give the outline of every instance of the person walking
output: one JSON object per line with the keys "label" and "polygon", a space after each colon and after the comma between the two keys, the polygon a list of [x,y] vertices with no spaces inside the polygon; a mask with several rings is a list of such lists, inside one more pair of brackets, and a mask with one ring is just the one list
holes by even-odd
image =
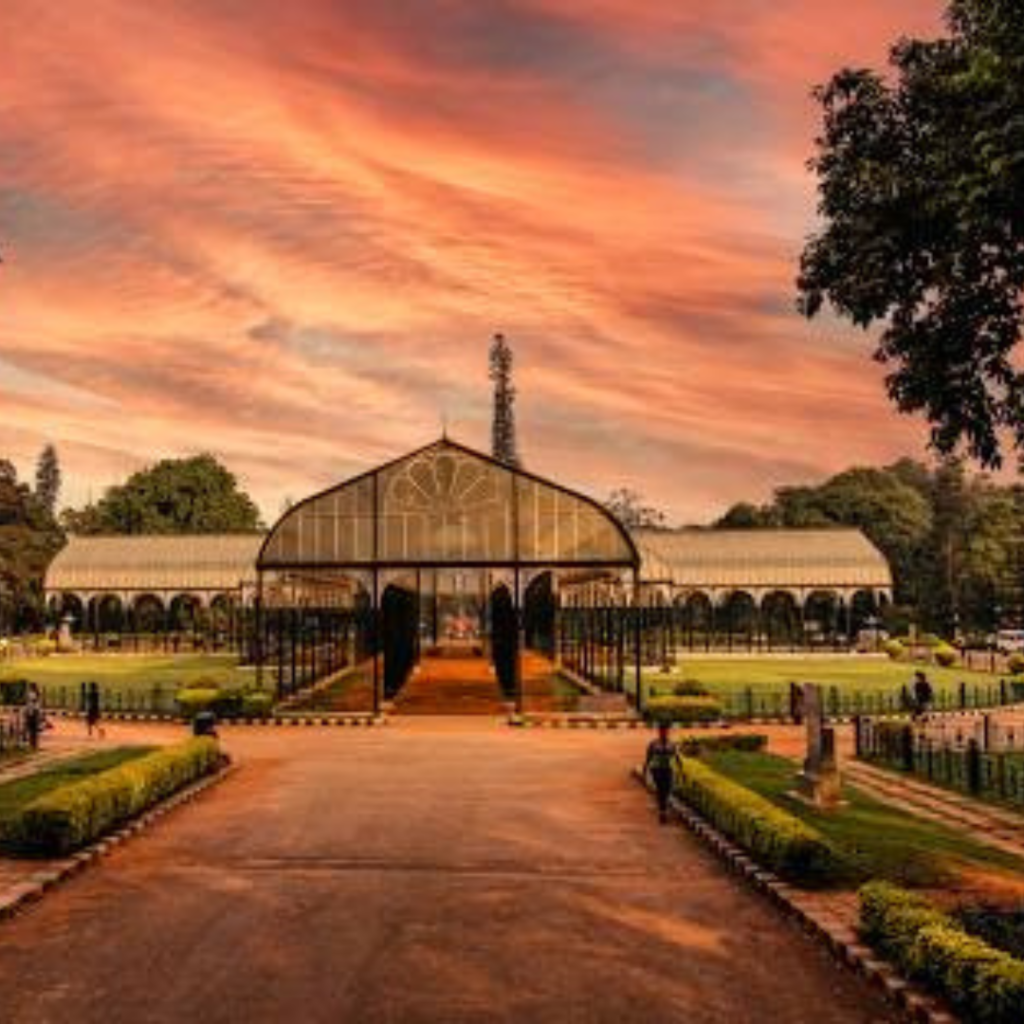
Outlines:
{"label": "person walking", "polygon": [[933,689],[924,671],[917,670],[914,677],[913,688],[914,718],[926,714],[930,708],[934,699]]}
{"label": "person walking", "polygon": [[105,737],[105,731],[101,724],[101,705],[99,685],[93,680],[86,686],[85,715],[87,727],[87,734],[91,739],[95,730],[101,740]]}
{"label": "person walking", "polygon": [[648,744],[644,768],[645,774],[654,785],[658,808],[660,824],[668,823],[668,809],[674,781],[675,758],[677,750],[676,746],[670,739],[670,729],[668,724],[663,723],[658,725],[658,736]]}
{"label": "person walking", "polygon": [[44,724],[43,713],[39,688],[35,683],[30,683],[27,691],[23,713],[23,723],[30,747],[33,751],[39,750],[39,740]]}

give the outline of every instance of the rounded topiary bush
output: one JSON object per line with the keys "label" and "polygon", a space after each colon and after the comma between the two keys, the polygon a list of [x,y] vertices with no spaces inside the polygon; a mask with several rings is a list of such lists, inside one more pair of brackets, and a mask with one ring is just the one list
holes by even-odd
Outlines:
{"label": "rounded topiary bush", "polygon": [[178,691],[175,698],[182,716],[190,719],[202,711],[212,710],[222,695],[219,689],[207,687],[193,686]]}
{"label": "rounded topiary bush", "polygon": [[249,691],[241,695],[241,712],[244,718],[264,718],[269,716],[273,708],[274,700],[273,695],[264,691]]}
{"label": "rounded topiary bush", "polygon": [[952,667],[956,662],[958,653],[955,648],[945,643],[933,649],[933,653],[936,664],[942,667]]}
{"label": "rounded topiary bush", "polygon": [[679,696],[653,697],[649,699],[645,708],[645,715],[648,720],[656,724],[671,724],[692,725],[719,721],[722,716],[722,705],[715,697],[706,696]]}
{"label": "rounded topiary bush", "polygon": [[709,696],[709,691],[700,681],[693,679],[686,679],[674,685],[673,690],[673,695],[678,697],[695,696]]}
{"label": "rounded topiary bush", "polygon": [[1009,672],[1015,675],[1024,673],[1024,654],[1018,653],[1014,653],[1008,658],[1007,665]]}
{"label": "rounded topiary bush", "polygon": [[889,639],[883,645],[883,651],[893,660],[898,660],[904,657],[906,650],[905,646],[899,640]]}

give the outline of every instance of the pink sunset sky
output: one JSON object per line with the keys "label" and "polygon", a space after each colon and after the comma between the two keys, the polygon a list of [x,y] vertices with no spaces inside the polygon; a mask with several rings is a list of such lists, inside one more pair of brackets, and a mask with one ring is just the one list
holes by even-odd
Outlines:
{"label": "pink sunset sky", "polygon": [[0,15],[0,449],[27,475],[43,442],[58,445],[72,504],[160,457],[212,450],[234,470],[273,520],[286,497],[296,498],[436,438],[446,417],[451,435],[477,447],[489,447],[488,341],[500,329],[515,345],[520,445],[528,468],[600,496],[623,484],[639,490],[679,522],[706,520],[739,499],[763,500],[780,484],[815,481],[849,465],[923,454],[924,427],[890,412],[869,337],[826,319],[808,325],[793,312],[795,261],[814,220],[814,182],[805,167],[818,121],[808,90],[844,63],[880,65],[896,36],[940,32],[942,5],[934,0],[670,0],[289,0],[2,0]]}

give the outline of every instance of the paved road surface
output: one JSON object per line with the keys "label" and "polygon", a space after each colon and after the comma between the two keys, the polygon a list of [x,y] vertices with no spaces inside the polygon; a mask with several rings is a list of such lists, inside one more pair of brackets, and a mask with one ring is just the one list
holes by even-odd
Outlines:
{"label": "paved road surface", "polygon": [[0,1020],[8,1024],[126,1024],[180,1021],[308,1024],[538,1022],[832,1024],[886,1020],[884,1006],[764,903],[733,880],[683,832],[657,828],[644,796],[627,777],[626,768],[645,740],[641,734],[514,731],[490,721],[422,719],[373,730],[233,731],[226,741],[244,767],[237,775],[11,922],[0,923]]}

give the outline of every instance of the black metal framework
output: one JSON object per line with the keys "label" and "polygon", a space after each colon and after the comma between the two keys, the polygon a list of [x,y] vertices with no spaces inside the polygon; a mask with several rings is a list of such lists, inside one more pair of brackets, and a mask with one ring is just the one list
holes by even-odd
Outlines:
{"label": "black metal framework", "polygon": [[[559,580],[567,574],[617,580],[631,573],[635,591],[640,558],[630,535],[608,511],[590,498],[444,438],[406,456],[311,497],[290,509],[267,535],[257,560],[257,614],[259,639],[254,648],[261,679],[266,663],[277,662],[278,694],[286,696],[310,681],[309,659],[303,655],[305,630],[294,625],[295,607],[319,622],[326,594],[348,609],[357,593],[365,594],[369,606],[364,616],[351,615],[353,657],[364,651],[372,660],[373,711],[378,713],[386,690],[393,692],[411,663],[406,626],[401,644],[383,622],[382,590],[396,574],[414,578],[417,647],[424,575],[434,579],[433,617],[437,614],[436,582],[438,571],[481,570],[487,598],[498,591],[490,574],[506,574],[511,610],[500,600],[491,607],[502,633],[497,645],[505,687],[514,691],[517,710],[523,710],[521,655],[524,645],[524,590],[536,575],[551,571],[554,582],[551,647],[560,648]],[[335,669],[336,660],[321,658],[314,667]],[[640,658],[639,631],[630,650]]]}

